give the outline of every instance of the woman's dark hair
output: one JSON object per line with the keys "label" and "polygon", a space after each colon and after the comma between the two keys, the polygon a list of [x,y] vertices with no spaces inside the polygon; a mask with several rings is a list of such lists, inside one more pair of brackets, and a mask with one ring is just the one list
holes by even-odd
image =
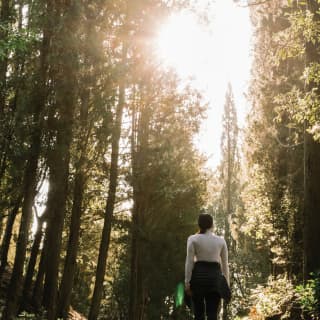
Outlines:
{"label": "woman's dark hair", "polygon": [[201,233],[205,233],[208,229],[212,228],[213,224],[213,219],[211,215],[209,214],[207,214],[201,213],[198,218],[198,223],[200,230],[199,232]]}

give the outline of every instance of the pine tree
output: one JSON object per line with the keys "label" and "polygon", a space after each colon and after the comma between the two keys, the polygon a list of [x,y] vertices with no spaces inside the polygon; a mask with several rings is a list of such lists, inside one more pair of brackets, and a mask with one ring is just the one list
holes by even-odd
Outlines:
{"label": "pine tree", "polygon": [[[237,116],[231,84],[229,82],[225,99],[224,112],[222,121],[223,127],[221,142],[221,162],[218,169],[219,175],[219,183],[221,184],[220,205],[219,210],[222,210],[216,214],[222,217],[223,223],[224,237],[228,245],[229,254],[231,258],[236,255],[235,244],[231,234],[231,225],[235,215],[239,193],[239,171],[240,167],[238,149],[238,131]],[[225,304],[223,310],[223,318],[228,319],[228,311]],[[230,274],[233,274],[232,267]]]}

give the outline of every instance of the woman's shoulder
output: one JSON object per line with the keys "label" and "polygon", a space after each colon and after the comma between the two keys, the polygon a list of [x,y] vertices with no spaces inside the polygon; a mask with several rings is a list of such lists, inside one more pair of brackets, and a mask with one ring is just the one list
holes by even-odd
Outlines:
{"label": "woman's shoulder", "polygon": [[197,239],[198,239],[200,234],[198,233],[194,234],[193,234],[188,237],[188,243],[197,241]]}
{"label": "woman's shoulder", "polygon": [[190,241],[196,238],[198,234],[193,234],[188,237],[188,241]]}
{"label": "woman's shoulder", "polygon": [[217,234],[212,233],[212,236],[218,241],[222,243],[226,243],[226,242],[223,236],[215,235]]}

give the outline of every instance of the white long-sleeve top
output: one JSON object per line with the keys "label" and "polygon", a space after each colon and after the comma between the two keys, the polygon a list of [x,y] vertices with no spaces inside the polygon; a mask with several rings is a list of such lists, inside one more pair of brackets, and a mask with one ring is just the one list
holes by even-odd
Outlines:
{"label": "white long-sleeve top", "polygon": [[214,234],[209,230],[203,234],[198,233],[189,237],[187,243],[187,253],[185,265],[185,282],[187,286],[191,279],[192,272],[194,265],[195,261],[201,261],[216,262],[220,263],[222,272],[226,278],[229,285],[229,275],[228,256],[228,252],[226,243],[224,239]]}

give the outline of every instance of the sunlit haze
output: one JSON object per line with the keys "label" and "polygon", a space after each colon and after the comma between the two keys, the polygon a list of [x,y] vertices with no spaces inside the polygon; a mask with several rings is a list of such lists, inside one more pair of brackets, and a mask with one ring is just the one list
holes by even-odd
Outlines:
{"label": "sunlit haze", "polygon": [[248,103],[245,98],[250,75],[251,61],[251,37],[252,33],[249,15],[249,9],[237,6],[232,0],[216,0],[208,9],[209,25],[200,24],[196,15],[189,11],[182,11],[171,16],[163,24],[156,39],[157,51],[160,59],[169,66],[174,68],[181,78],[194,77],[193,85],[203,92],[205,99],[210,103],[206,121],[202,125],[201,132],[195,143],[200,150],[208,156],[208,166],[212,168],[216,167],[220,160],[220,140],[222,132],[222,118],[225,92],[229,81],[233,88],[240,127],[243,126],[248,107]]}

